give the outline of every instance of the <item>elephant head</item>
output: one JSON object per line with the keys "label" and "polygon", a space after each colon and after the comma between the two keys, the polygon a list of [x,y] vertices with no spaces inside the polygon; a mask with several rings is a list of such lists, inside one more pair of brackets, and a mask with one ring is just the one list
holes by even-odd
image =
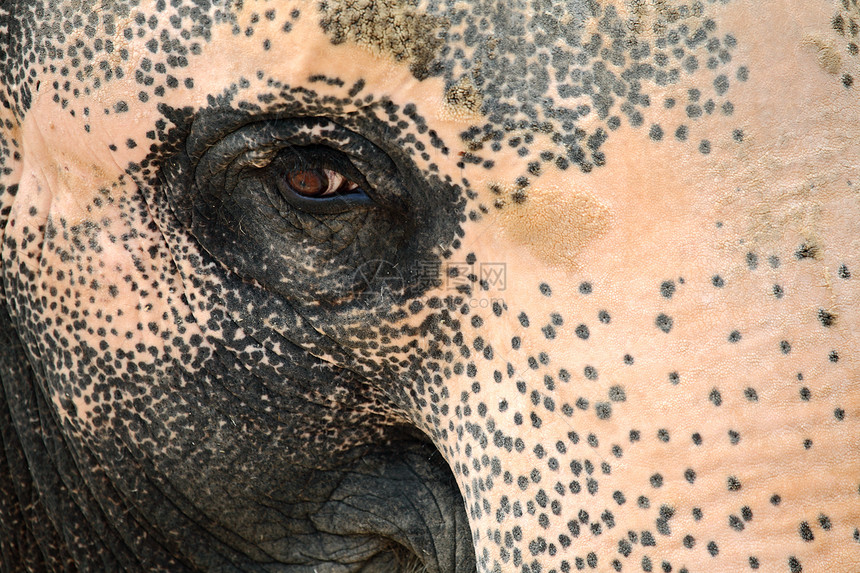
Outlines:
{"label": "elephant head", "polygon": [[857,88],[860,11],[856,0],[474,0],[6,0],[0,8],[0,336],[0,570],[80,570],[341,572],[380,571],[567,573],[571,571],[854,571],[860,561],[860,291],[857,287],[860,111]]}

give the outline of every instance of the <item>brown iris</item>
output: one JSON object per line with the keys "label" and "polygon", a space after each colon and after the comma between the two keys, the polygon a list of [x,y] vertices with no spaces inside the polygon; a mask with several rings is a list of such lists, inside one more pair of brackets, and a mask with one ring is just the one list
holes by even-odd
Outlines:
{"label": "brown iris", "polygon": [[286,175],[285,179],[288,186],[297,194],[306,197],[314,198],[325,197],[348,193],[358,189],[358,184],[351,181],[338,172],[326,169],[305,169],[289,171]]}

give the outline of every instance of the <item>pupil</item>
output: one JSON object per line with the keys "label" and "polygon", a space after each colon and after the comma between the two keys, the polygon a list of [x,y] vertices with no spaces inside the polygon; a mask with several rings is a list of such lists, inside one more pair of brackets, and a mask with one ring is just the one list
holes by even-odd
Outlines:
{"label": "pupil", "polygon": [[292,171],[287,174],[287,182],[292,189],[301,195],[310,196],[317,196],[322,194],[328,189],[328,182],[324,174],[317,170],[302,170],[298,171]]}

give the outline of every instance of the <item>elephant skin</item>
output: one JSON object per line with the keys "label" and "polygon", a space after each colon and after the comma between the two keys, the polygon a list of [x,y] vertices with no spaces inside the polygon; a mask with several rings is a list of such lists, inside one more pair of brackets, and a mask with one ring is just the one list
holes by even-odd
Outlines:
{"label": "elephant skin", "polygon": [[3,0],[0,14],[0,571],[524,572],[855,572],[860,570],[860,98],[860,6],[853,0]]}

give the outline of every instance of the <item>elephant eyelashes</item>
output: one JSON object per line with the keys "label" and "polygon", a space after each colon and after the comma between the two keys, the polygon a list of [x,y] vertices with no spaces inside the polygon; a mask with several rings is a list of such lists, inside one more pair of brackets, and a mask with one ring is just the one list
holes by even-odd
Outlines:
{"label": "elephant eyelashes", "polygon": [[305,197],[314,198],[341,195],[360,191],[358,184],[351,181],[338,172],[326,169],[300,169],[289,171],[284,178],[284,184],[292,191]]}

